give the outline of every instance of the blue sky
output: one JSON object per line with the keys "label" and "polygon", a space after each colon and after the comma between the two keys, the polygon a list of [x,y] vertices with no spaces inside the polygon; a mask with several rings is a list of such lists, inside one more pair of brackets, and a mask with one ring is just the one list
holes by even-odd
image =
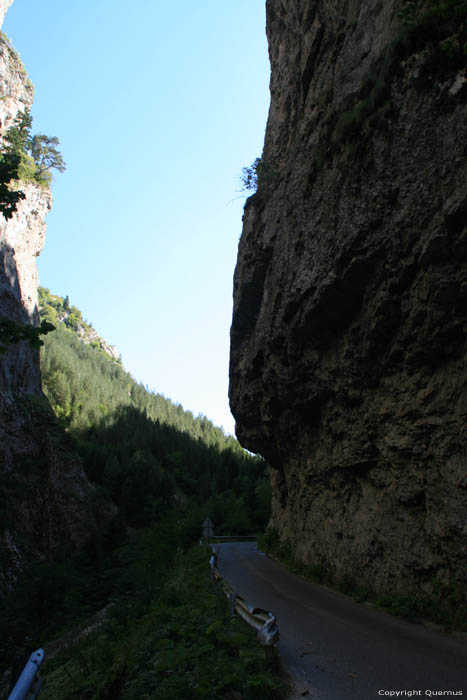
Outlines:
{"label": "blue sky", "polygon": [[233,432],[233,423],[227,401],[229,336],[232,304],[232,280],[245,197],[240,194],[240,171],[261,154],[269,100],[269,66],[265,33],[264,0],[131,0],[82,0],[78,3],[61,0],[14,0],[3,27],[22,59],[35,88],[33,132],[57,136],[68,171],[56,175],[53,187],[54,207],[48,218],[46,244],[38,263],[41,284],[75,304],[103,337],[118,348],[125,366],[137,380]]}

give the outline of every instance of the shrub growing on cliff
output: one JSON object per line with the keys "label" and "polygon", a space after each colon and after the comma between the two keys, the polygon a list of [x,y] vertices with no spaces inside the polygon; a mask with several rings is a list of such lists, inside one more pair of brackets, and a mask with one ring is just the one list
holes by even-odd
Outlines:
{"label": "shrub growing on cliff", "polygon": [[258,183],[258,166],[261,162],[261,158],[256,158],[254,162],[248,167],[243,167],[241,176],[242,190],[244,191],[253,192],[253,193],[257,191]]}
{"label": "shrub growing on cliff", "polygon": [[428,16],[435,17],[441,20],[448,21],[465,22],[467,14],[467,0],[444,0],[441,2],[438,0],[411,0],[406,2],[399,13],[399,17],[404,25],[414,24]]}
{"label": "shrub growing on cliff", "polygon": [[18,113],[14,123],[6,132],[3,138],[3,151],[0,158],[0,164],[8,168],[6,183],[16,180],[23,182],[34,182],[42,186],[49,186],[51,179],[51,170],[55,169],[62,173],[66,168],[62,155],[58,149],[59,141],[58,137],[51,137],[41,134],[31,136],[32,118],[28,110]]}
{"label": "shrub growing on cliff", "polygon": [[440,51],[451,60],[464,59],[467,54],[467,0],[411,0],[403,5],[398,15],[402,24],[410,29],[422,28],[426,30],[427,35],[437,39]]}
{"label": "shrub growing on cliff", "polygon": [[5,318],[0,318],[0,354],[5,353],[11,344],[23,341],[27,341],[30,347],[37,349],[41,347],[45,343],[41,340],[40,336],[55,330],[55,326],[47,321],[43,320],[40,326],[38,327],[13,321]]}
{"label": "shrub growing on cliff", "polygon": [[255,194],[258,191],[264,191],[271,187],[276,178],[276,173],[270,164],[266,162],[261,158],[256,158],[254,162],[248,167],[243,167],[241,176],[242,190]]}

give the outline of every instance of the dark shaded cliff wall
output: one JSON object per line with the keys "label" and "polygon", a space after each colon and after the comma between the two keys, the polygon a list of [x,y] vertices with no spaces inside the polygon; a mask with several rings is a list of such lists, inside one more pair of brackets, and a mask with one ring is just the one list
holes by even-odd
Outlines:
{"label": "dark shaded cliff wall", "polygon": [[258,192],[247,201],[234,282],[234,309],[231,336],[230,399],[240,441],[247,448],[264,456],[272,466],[273,494],[272,525],[291,543],[299,559],[325,566],[337,579],[349,577],[380,591],[433,591],[441,586],[466,588],[467,486],[466,451],[467,385],[466,348],[467,276],[467,82],[462,51],[449,51],[445,41],[451,36],[455,50],[459,25],[438,19],[404,28],[398,15],[404,1],[267,0],[267,28],[271,65],[271,101]]}
{"label": "dark shaded cliff wall", "polygon": [[[10,345],[7,352],[0,355],[0,589],[11,586],[20,571],[32,561],[49,557],[59,549],[80,546],[88,539],[95,525],[92,503],[93,491],[85,477],[80,460],[73,451],[42,393],[38,350],[33,350],[26,342]],[[0,212],[0,317],[23,323],[37,324],[39,319],[37,308],[37,276],[36,259],[43,247],[45,232],[45,217],[51,206],[50,190],[31,183],[21,183],[20,187],[26,196],[18,205],[16,213],[8,221]],[[33,88],[17,55],[3,34],[0,39],[0,137],[13,123],[18,112],[30,109],[33,97]],[[12,0],[0,0],[0,20]]]}

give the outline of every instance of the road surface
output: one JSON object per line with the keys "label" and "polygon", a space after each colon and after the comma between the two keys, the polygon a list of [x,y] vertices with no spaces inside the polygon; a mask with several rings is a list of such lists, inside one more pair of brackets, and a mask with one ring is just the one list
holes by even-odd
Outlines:
{"label": "road surface", "polygon": [[218,568],[231,587],[251,605],[267,609],[276,615],[280,631],[279,652],[283,665],[295,681],[295,697],[302,696],[311,700],[376,700],[380,698],[433,697],[467,697],[467,642],[436,632],[421,625],[406,622],[303,579],[290,573],[280,565],[257,550],[255,542],[217,544]]}

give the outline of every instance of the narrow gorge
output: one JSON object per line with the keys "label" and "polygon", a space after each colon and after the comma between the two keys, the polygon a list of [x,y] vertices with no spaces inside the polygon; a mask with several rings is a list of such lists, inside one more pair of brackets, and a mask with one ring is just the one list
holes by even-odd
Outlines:
{"label": "narrow gorge", "polygon": [[466,553],[467,513],[466,426],[467,196],[466,3],[335,0],[267,0],[267,31],[271,68],[271,103],[262,158],[257,165],[258,190],[246,203],[234,283],[234,308],[231,332],[230,397],[238,437],[243,446],[266,457],[271,467],[273,492],[272,525],[301,562],[321,568],[337,583],[347,580],[382,594],[410,595],[461,602],[467,588]]}

